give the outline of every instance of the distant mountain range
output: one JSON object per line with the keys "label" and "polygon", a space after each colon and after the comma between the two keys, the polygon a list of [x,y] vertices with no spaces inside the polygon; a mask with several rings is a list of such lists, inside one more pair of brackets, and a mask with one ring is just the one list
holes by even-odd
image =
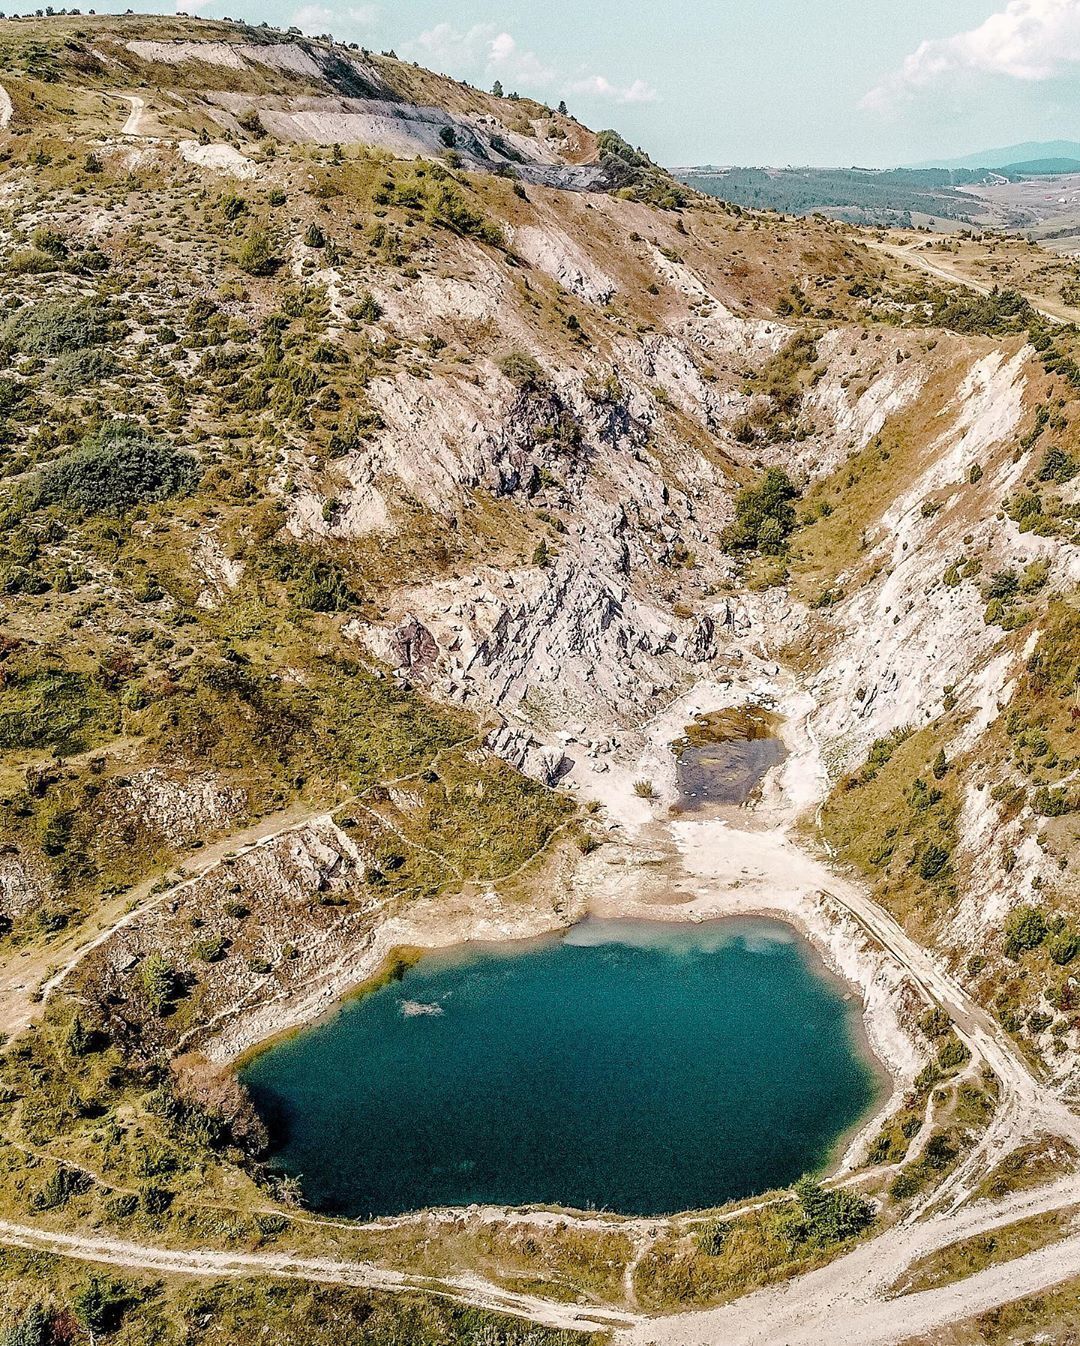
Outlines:
{"label": "distant mountain range", "polygon": [[[1027,142],[1001,148],[985,150],[953,159],[935,159],[904,166],[913,169],[982,169],[1039,172],[1061,172],[1080,171],[1080,142],[1074,141],[1059,140],[1044,142]],[[1066,167],[1036,167],[1047,163],[1064,163]]]}

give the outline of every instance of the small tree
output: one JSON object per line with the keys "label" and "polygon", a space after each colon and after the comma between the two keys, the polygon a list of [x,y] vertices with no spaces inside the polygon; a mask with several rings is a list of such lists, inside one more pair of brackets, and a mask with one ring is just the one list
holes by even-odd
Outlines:
{"label": "small tree", "polygon": [[557,110],[560,116],[569,116],[565,100],[560,100]]}
{"label": "small tree", "polygon": [[265,229],[255,228],[247,236],[236,255],[235,260],[240,269],[252,276],[261,277],[273,274],[280,265],[280,259],[274,254],[269,235]]}
{"label": "small tree", "polygon": [[176,974],[160,952],[154,951],[143,960],[139,970],[139,978],[148,1003],[154,1012],[160,1016],[177,993]]}
{"label": "small tree", "polygon": [[78,1322],[90,1335],[92,1339],[98,1335],[112,1332],[119,1326],[125,1305],[125,1295],[121,1284],[94,1274],[73,1296],[72,1309]]}
{"label": "small tree", "polygon": [[53,1340],[50,1318],[42,1304],[34,1303],[24,1312],[13,1326],[9,1328],[2,1339],[5,1346],[48,1346]]}
{"label": "small tree", "polygon": [[492,93],[495,98],[502,98],[504,95],[504,91],[501,83],[497,78],[492,87]]}
{"label": "small tree", "polygon": [[1007,956],[1014,959],[1018,958],[1022,952],[1038,947],[1046,938],[1048,931],[1044,913],[1039,908],[1029,905],[1022,905],[1012,910],[1006,919],[1004,930],[1004,951]]}

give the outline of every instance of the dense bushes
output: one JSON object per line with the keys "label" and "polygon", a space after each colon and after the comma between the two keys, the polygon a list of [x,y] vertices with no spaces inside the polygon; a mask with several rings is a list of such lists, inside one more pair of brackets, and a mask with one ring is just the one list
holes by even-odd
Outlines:
{"label": "dense bushes", "polygon": [[798,490],[781,468],[770,468],[757,483],[741,491],[736,500],[734,521],[723,530],[722,543],[729,550],[757,550],[774,555],[782,553],[796,520],[795,509],[791,502],[798,497]]}
{"label": "dense bushes", "polygon": [[1004,930],[1004,950],[1007,956],[1014,959],[1019,957],[1022,952],[1035,948],[1042,944],[1048,933],[1048,928],[1045,915],[1040,909],[1029,905],[1024,905],[1013,909],[1006,919]]}
{"label": "dense bushes", "polygon": [[794,1187],[799,1209],[797,1219],[802,1242],[825,1244],[840,1242],[858,1235],[872,1223],[875,1217],[875,1208],[872,1202],[857,1193],[841,1188],[827,1190],[805,1177]]}
{"label": "dense bushes", "polygon": [[109,325],[105,311],[94,301],[57,301],[24,306],[11,316],[0,329],[0,347],[26,355],[55,356],[68,352],[83,350],[106,341],[109,335]]}
{"label": "dense bushes", "polygon": [[111,377],[119,371],[119,364],[110,350],[98,347],[88,349],[67,351],[57,359],[50,373],[50,380],[54,389],[61,394],[70,394],[90,383]]}
{"label": "dense bushes", "polygon": [[296,608],[316,612],[337,612],[350,610],[358,605],[359,599],[353,591],[346,574],[333,559],[322,555],[313,548],[296,544],[274,543],[267,549],[261,559],[262,567],[267,574],[285,584]]}
{"label": "dense bushes", "polygon": [[443,182],[438,185],[428,198],[428,213],[432,222],[465,236],[470,236],[496,247],[502,245],[504,240],[501,228],[495,223],[469,205],[459,190],[449,183]]}
{"label": "dense bushes", "polygon": [[191,492],[200,478],[200,469],[194,456],[146,436],[139,428],[122,422],[109,426],[81,448],[65,456],[42,471],[26,502],[32,509],[57,505],[85,516],[97,514],[119,515],[136,506]]}
{"label": "dense bushes", "polygon": [[57,752],[78,752],[109,736],[118,726],[118,713],[114,699],[84,673],[59,668],[24,666],[18,660],[5,662],[5,677],[0,690],[0,750],[50,748]]}
{"label": "dense bushes", "polygon": [[966,334],[1000,335],[1025,331],[1037,316],[1027,299],[1015,290],[995,288],[988,295],[979,295],[969,291],[958,294],[939,295],[935,300],[930,318],[931,325]]}

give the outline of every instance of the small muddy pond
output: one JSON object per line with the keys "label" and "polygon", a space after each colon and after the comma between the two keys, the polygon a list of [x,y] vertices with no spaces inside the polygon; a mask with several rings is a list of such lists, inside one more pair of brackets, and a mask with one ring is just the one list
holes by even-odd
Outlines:
{"label": "small muddy pond", "polygon": [[589,920],[560,935],[511,944],[469,946],[426,955],[400,977],[345,1005],[329,1019],[266,1050],[241,1073],[276,1139],[276,1165],[301,1177],[306,1201],[319,1209],[356,1216],[393,1214],[435,1205],[547,1203],[648,1215],[714,1205],[790,1182],[828,1162],[840,1140],[876,1102],[882,1085],[863,1038],[857,1000],[825,974],[810,946],[785,923],[757,919],[697,924]]}
{"label": "small muddy pond", "polygon": [[672,746],[676,756],[676,774],[680,811],[690,811],[714,804],[742,805],[748,800],[768,771],[786,758],[786,748],[776,733],[777,717],[757,708],[716,712],[699,717]]}

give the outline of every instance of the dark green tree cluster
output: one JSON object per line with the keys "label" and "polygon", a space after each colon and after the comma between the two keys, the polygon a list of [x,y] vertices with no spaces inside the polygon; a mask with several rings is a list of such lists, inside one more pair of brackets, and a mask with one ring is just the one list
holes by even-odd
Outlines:
{"label": "dark green tree cluster", "polygon": [[722,541],[725,548],[732,551],[758,550],[766,554],[774,555],[783,554],[789,536],[795,526],[796,518],[793,502],[799,495],[798,489],[782,469],[773,467],[767,470],[759,481],[741,491],[735,501],[735,520],[723,530]]}

